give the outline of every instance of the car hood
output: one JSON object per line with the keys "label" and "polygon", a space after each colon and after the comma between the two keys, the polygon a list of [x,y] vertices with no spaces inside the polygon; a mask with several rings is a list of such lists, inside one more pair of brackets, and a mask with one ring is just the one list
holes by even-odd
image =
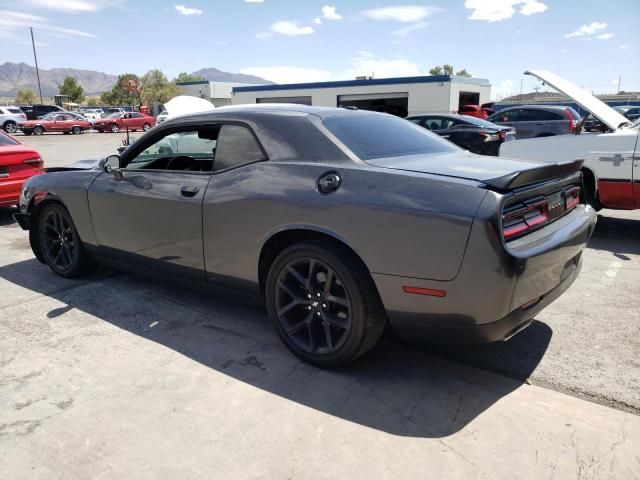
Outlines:
{"label": "car hood", "polygon": [[563,176],[578,171],[582,166],[583,160],[578,160],[553,164],[524,160],[477,155],[467,152],[455,152],[446,154],[411,155],[407,156],[382,158],[366,161],[377,167],[399,170],[432,174],[478,181],[498,190],[506,190]]}
{"label": "car hood", "polygon": [[102,160],[98,159],[88,159],[75,162],[67,166],[57,167],[53,167],[45,168],[45,172],[49,173],[50,172],[70,171],[79,170],[87,170],[100,169]]}
{"label": "car hood", "polygon": [[628,119],[595,97],[590,93],[571,82],[551,72],[540,70],[527,70],[524,73],[535,77],[544,82],[559,92],[569,97],[611,129],[614,130],[618,129],[622,124],[629,123]]}

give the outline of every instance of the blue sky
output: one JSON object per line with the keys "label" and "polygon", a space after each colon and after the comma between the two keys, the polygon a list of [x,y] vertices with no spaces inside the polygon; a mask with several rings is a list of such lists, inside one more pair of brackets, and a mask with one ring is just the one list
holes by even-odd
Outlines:
{"label": "blue sky", "polygon": [[[640,0],[581,0],[451,0],[447,1],[287,0],[25,0],[0,0],[0,63],[7,61],[33,63],[27,27],[35,26],[41,68],[68,67],[91,69],[115,74],[129,72],[141,74],[152,68],[159,68],[172,77],[183,71],[191,72],[204,67],[255,74],[280,83],[345,79],[373,73],[376,78],[426,74],[433,65],[448,63],[491,81],[494,97],[519,92],[523,71],[528,68],[546,68],[598,93],[615,92],[619,75],[622,89],[640,91]],[[537,83],[525,76],[523,90],[530,91]]]}

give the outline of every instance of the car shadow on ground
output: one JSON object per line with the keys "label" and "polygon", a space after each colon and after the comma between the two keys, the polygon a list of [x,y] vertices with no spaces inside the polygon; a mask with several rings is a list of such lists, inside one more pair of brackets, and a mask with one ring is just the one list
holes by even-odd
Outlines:
{"label": "car shadow on ground", "polygon": [[[416,347],[402,343],[387,336],[374,350],[347,368],[339,370],[321,370],[299,361],[284,348],[271,326],[264,310],[226,301],[200,292],[133,275],[102,270],[83,280],[68,280],[57,277],[34,258],[0,267],[0,281],[9,282],[8,288],[16,291],[11,303],[21,296],[32,299],[34,291],[63,303],[42,316],[41,322],[60,322],[68,311],[76,309],[122,329],[158,343],[208,367],[276,395],[336,417],[395,435],[439,438],[448,436],[462,429],[503,397],[518,388],[537,366],[550,342],[552,331],[547,325],[537,321],[507,344],[489,346],[486,350],[474,348],[480,365],[484,357],[489,357],[494,370],[512,373],[508,378],[450,361],[473,347]],[[513,362],[518,364],[517,374],[513,375]],[[87,325],[96,321],[86,316]]]}
{"label": "car shadow on ground", "polygon": [[618,258],[622,260],[630,260],[627,254],[640,254],[640,220],[601,215],[599,215],[597,225],[588,247],[593,249],[610,251]]}
{"label": "car shadow on ground", "polygon": [[4,226],[11,225],[16,223],[13,217],[13,214],[18,212],[18,208],[8,207],[0,207],[0,226]]}

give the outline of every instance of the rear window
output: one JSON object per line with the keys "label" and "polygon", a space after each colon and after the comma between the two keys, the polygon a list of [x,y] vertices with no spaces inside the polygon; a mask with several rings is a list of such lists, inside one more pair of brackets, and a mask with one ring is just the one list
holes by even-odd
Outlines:
{"label": "rear window", "polygon": [[17,108],[8,108],[8,111],[13,114],[23,114],[23,111],[21,109]]}
{"label": "rear window", "polygon": [[18,145],[19,143],[12,138],[7,135],[3,134],[5,133],[0,132],[0,146]]}
{"label": "rear window", "polygon": [[367,160],[388,157],[450,152],[458,150],[454,145],[429,132],[425,129],[398,117],[382,115],[350,115],[328,118],[323,121],[323,125],[360,159]]}

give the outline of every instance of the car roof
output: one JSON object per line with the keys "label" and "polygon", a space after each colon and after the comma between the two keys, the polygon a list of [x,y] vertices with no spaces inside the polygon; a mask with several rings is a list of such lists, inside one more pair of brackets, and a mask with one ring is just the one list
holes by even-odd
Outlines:
{"label": "car roof", "polygon": [[367,115],[386,115],[382,113],[365,110],[347,108],[331,107],[319,107],[296,104],[272,103],[274,104],[264,103],[258,104],[236,105],[217,108],[209,112],[204,112],[199,115],[206,116],[215,116],[222,113],[259,113],[270,112],[275,114],[279,114],[291,112],[313,115],[322,118],[326,118],[340,116]]}
{"label": "car roof", "polygon": [[565,106],[555,105],[521,105],[517,106],[506,107],[495,113],[503,112],[509,110],[527,108],[525,109],[548,110],[555,110],[553,111],[561,110],[563,111],[569,107]]}
{"label": "car roof", "polygon": [[455,119],[465,120],[470,116],[466,115],[457,114],[443,113],[433,113],[431,114],[425,114],[413,115],[406,117],[407,119],[418,118],[425,118],[442,117],[446,118]]}

